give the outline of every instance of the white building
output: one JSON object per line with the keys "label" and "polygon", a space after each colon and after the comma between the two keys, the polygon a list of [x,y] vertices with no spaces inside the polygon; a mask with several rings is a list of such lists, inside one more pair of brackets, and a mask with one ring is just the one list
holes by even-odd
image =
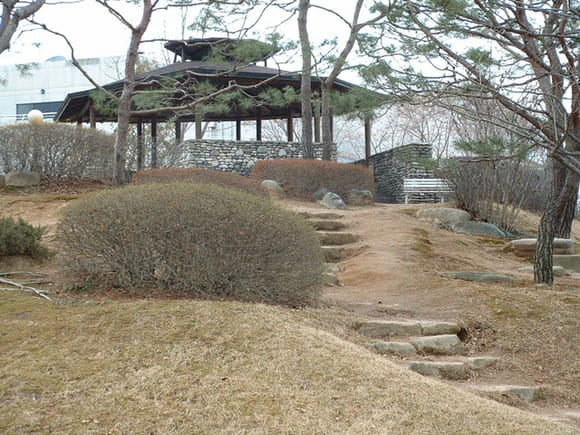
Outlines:
{"label": "white building", "polygon": [[[94,87],[70,61],[60,56],[56,56],[44,62],[26,65],[24,70],[19,65],[0,65],[0,124],[8,124],[23,120],[31,109],[38,109],[44,113],[45,120],[51,120],[68,93],[70,93]],[[119,71],[123,71],[122,57],[98,58],[80,59],[79,63],[97,83],[103,84],[120,79]]]}

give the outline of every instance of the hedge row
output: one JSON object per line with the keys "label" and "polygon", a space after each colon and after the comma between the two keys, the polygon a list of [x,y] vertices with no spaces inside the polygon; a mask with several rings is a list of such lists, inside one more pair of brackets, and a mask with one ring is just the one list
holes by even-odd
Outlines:
{"label": "hedge row", "polygon": [[270,160],[258,161],[251,172],[251,178],[257,180],[264,180],[269,179],[277,181],[290,196],[311,200],[314,192],[321,188],[325,188],[345,198],[350,190],[355,189],[368,190],[374,193],[374,176],[371,170],[361,165],[340,163],[327,161],[291,159]]}

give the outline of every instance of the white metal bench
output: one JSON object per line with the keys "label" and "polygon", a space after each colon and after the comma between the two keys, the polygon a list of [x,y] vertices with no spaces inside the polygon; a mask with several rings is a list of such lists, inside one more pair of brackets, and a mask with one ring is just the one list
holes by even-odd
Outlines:
{"label": "white metal bench", "polygon": [[403,192],[405,196],[405,204],[407,204],[411,194],[422,193],[431,193],[440,195],[440,201],[444,203],[444,194],[452,192],[452,190],[445,179],[433,178],[405,178],[403,185]]}

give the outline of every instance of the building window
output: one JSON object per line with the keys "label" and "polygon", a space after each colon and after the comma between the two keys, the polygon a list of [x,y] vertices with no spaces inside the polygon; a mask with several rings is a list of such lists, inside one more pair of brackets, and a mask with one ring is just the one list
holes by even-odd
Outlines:
{"label": "building window", "polygon": [[[57,101],[53,102],[46,102],[30,103],[16,104],[16,111],[17,115],[26,115],[32,110],[35,109],[39,110],[45,114],[53,114],[57,112],[62,105],[62,101]],[[21,119],[21,116],[17,117]]]}

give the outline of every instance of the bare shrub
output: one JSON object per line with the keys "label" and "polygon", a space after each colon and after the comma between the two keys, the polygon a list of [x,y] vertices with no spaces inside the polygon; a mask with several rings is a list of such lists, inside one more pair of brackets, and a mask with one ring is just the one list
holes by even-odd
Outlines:
{"label": "bare shrub", "polygon": [[483,160],[458,159],[448,163],[443,171],[443,175],[448,181],[455,193],[459,208],[466,210],[476,218],[493,223],[511,232],[516,230],[514,224],[522,208],[541,210],[545,199],[543,195],[549,187],[543,170],[534,165],[515,159]]}
{"label": "bare shrub", "polygon": [[325,188],[346,198],[347,193],[353,189],[359,189],[368,190],[374,193],[374,176],[371,170],[361,165],[341,163],[308,159],[279,159],[258,161],[252,170],[250,178],[261,180],[269,179],[277,181],[290,196],[306,199],[311,199],[314,192],[321,188]]}
{"label": "bare shrub", "polygon": [[47,228],[40,226],[36,227],[26,222],[21,217],[16,221],[9,217],[2,217],[0,220],[0,258],[4,256],[23,255],[35,257],[47,256],[48,250],[40,244],[41,239]]}
{"label": "bare shrub", "polygon": [[15,170],[36,170],[49,177],[102,178],[111,176],[114,139],[112,135],[93,129],[85,129],[69,125],[54,123],[48,123],[39,125],[22,124],[0,127],[0,169],[6,173]]}
{"label": "bare shrub", "polygon": [[132,184],[163,183],[182,181],[187,181],[199,183],[218,185],[224,187],[233,187],[257,195],[268,196],[265,190],[258,181],[231,172],[194,168],[169,168],[167,169],[154,169],[141,171],[133,175],[132,180]]}
{"label": "bare shrub", "polygon": [[213,299],[230,299],[298,306],[312,302],[317,298],[322,266],[322,256],[317,235],[303,219],[278,207],[268,200],[236,189],[182,182],[165,184],[149,184],[99,192],[72,204],[65,210],[59,226],[59,234],[64,244],[64,258],[71,275],[98,288],[109,286],[128,288],[137,294],[148,295],[151,289],[159,289],[171,294]]}

